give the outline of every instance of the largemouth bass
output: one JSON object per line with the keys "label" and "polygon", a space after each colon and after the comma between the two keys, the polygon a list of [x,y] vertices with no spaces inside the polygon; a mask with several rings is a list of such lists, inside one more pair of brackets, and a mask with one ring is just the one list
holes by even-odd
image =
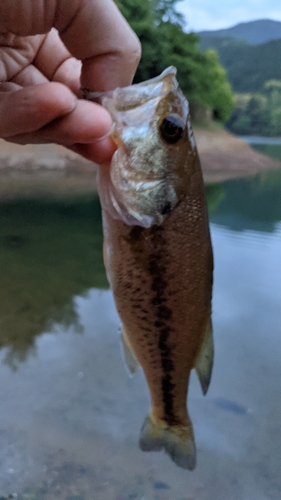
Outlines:
{"label": "largemouth bass", "polygon": [[99,190],[102,207],[104,235],[104,257],[106,270],[122,325],[122,335],[125,354],[130,371],[134,372],[139,365],[143,368],[151,396],[151,408],[141,430],[140,446],[143,451],[165,450],[178,466],[192,470],[196,463],[194,439],[192,426],[187,410],[187,395],[190,372],[195,367],[204,395],[207,391],[211,376],[213,357],[213,345],[211,319],[211,306],[213,262],[203,182],[198,155],[190,123],[188,103],[177,84],[175,67],[169,67],[160,76],[151,80],[107,93],[101,96],[102,105],[110,112],[114,123],[112,137],[118,148],[113,157],[110,165],[99,167]]}

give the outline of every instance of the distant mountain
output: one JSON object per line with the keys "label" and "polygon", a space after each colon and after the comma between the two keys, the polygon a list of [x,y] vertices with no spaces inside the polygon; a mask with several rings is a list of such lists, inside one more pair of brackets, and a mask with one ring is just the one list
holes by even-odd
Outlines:
{"label": "distant mountain", "polygon": [[202,31],[197,33],[201,39],[206,38],[226,38],[231,37],[236,39],[243,40],[251,44],[262,44],[266,42],[274,40],[281,39],[281,22],[267,19],[263,19],[265,20],[260,20],[243,23],[238,24],[230,28],[213,31]]}
{"label": "distant mountain", "polygon": [[276,136],[281,136],[281,22],[266,20],[240,24],[229,29],[214,31],[207,31],[199,33],[200,37],[199,48],[203,51],[214,48],[218,54],[220,62],[226,69],[228,78],[234,91],[237,95],[232,113],[226,125],[229,130],[237,134]]}
{"label": "distant mountain", "polygon": [[209,49],[215,49],[218,53],[221,64],[226,68],[227,72],[228,78],[235,92],[258,92],[262,90],[264,84],[267,80],[274,79],[281,80],[281,39],[272,41],[258,45],[251,45],[244,41],[233,38],[205,38],[203,37],[198,45],[202,51]]}

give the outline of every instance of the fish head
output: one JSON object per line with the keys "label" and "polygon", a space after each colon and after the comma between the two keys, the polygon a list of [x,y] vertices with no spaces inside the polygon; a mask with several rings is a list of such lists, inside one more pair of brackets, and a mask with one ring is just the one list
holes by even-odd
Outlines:
{"label": "fish head", "polygon": [[159,76],[142,83],[123,88],[118,88],[111,92],[105,94],[102,99],[103,106],[108,110],[112,117],[114,125],[112,132],[112,137],[117,147],[108,170],[104,165],[100,169],[99,188],[102,206],[115,218],[123,220],[127,225],[138,225],[144,227],[149,227],[155,224],[160,225],[172,211],[186,191],[188,180],[192,173],[194,161],[197,154],[190,122],[188,102],[179,87],[176,77],[176,71],[175,67],[169,67]]}

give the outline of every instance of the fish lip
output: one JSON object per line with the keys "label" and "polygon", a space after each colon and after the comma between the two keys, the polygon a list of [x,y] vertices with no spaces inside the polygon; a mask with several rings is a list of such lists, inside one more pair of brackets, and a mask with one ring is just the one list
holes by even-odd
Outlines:
{"label": "fish lip", "polygon": [[163,81],[164,78],[168,75],[175,77],[177,73],[177,69],[173,66],[169,66],[159,75],[146,81],[124,87],[118,87],[113,90],[101,92],[92,91],[87,88],[80,88],[79,97],[83,99],[92,101],[103,105],[102,99],[107,98],[111,99],[115,91],[125,91],[133,87],[134,89],[147,87],[152,84],[153,85]]}
{"label": "fish lip", "polygon": [[159,75],[148,80],[135,84],[134,83],[134,88],[136,88],[145,87],[155,83],[162,82],[164,78],[168,75],[173,75],[171,76],[175,77],[177,73],[177,70],[175,66],[169,66]]}
{"label": "fish lip", "polygon": [[171,66],[164,70],[161,74],[149,80],[124,87],[118,87],[113,90],[102,92],[92,92],[91,90],[84,88],[80,89],[80,98],[88,100],[97,103],[101,105],[108,110],[112,117],[113,121],[118,122],[118,114],[139,108],[149,102],[154,102],[156,107],[159,102],[168,94],[171,92],[179,92],[179,87],[176,78],[177,71],[175,67]]}

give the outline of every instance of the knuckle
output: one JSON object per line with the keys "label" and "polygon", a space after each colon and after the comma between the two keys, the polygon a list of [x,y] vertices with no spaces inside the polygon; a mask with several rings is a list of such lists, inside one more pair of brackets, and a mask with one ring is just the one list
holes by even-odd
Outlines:
{"label": "knuckle", "polygon": [[138,64],[140,60],[142,52],[142,49],[141,44],[139,39],[135,33],[132,33],[132,37],[129,41],[126,52],[126,56],[130,55],[131,59],[137,63],[135,64]]}

